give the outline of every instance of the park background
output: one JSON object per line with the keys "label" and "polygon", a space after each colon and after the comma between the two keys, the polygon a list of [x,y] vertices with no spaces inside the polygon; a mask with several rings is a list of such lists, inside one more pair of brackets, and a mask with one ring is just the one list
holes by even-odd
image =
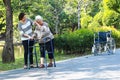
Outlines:
{"label": "park background", "polygon": [[[23,51],[22,46],[18,43],[20,43],[20,39],[19,34],[17,27],[18,21],[18,16],[20,12],[25,12],[30,19],[34,20],[35,15],[41,15],[46,22],[48,23],[51,30],[54,34],[55,38],[55,55],[58,60],[67,59],[67,57],[64,57],[69,55],[73,57],[76,56],[86,55],[91,53],[91,49],[93,44],[94,34],[95,32],[102,31],[107,31],[111,30],[112,31],[112,35],[116,42],[117,48],[119,48],[120,46],[120,1],[118,0],[33,0],[5,0],[0,0],[0,71],[18,68],[22,67],[23,61]],[[4,45],[4,50],[3,48]]]}

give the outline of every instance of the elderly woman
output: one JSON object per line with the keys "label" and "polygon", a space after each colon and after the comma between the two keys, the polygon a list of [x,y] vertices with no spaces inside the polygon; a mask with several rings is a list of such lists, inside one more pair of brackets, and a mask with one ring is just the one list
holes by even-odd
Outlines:
{"label": "elderly woman", "polygon": [[[34,23],[36,26],[36,28],[34,32],[35,32],[36,36],[36,37],[39,41],[41,55],[40,64],[40,68],[44,68],[45,66],[44,65],[45,51],[47,50],[49,52],[48,56],[50,60],[50,61],[47,67],[52,67],[53,65],[52,61],[54,56],[53,55],[52,51],[51,42],[52,40],[53,45],[52,43],[53,47],[54,50],[54,37],[49,28],[47,23],[43,21],[43,18],[39,15],[35,17],[35,22]],[[46,38],[48,37],[51,39],[44,41],[42,40]],[[45,41],[45,45],[44,47],[44,43]]]}

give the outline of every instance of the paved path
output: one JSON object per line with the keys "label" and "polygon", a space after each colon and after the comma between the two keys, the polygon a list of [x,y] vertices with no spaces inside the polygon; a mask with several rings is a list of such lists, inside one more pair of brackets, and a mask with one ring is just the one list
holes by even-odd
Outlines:
{"label": "paved path", "polygon": [[36,68],[28,70],[20,69],[14,70],[3,72],[0,73],[0,80],[120,80],[120,49],[118,49],[114,55],[109,55],[103,54],[105,55],[95,56],[91,55],[89,56],[79,57],[72,59],[66,60],[59,62],[57,62],[57,67],[53,68],[44,69],[40,69]]}

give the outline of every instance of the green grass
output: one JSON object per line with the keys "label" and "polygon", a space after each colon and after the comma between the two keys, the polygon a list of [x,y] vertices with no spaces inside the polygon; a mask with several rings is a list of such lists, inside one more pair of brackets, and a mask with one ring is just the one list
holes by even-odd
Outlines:
{"label": "green grass", "polygon": [[[3,64],[2,61],[1,56],[0,59],[0,71],[12,70],[13,69],[23,68],[24,62],[23,53],[23,49],[20,45],[20,47],[14,47],[15,57],[15,62],[13,63],[7,63]],[[75,55],[66,55],[62,52],[60,52],[56,50],[55,53],[55,60],[58,61],[67,59],[72,58],[79,56],[80,55],[73,54]],[[40,59],[40,53],[38,53],[38,62]],[[2,49],[0,46],[0,56],[2,52]],[[37,52],[39,52],[39,49],[37,49]],[[35,62],[35,57],[34,59],[34,64]],[[20,49],[21,49],[21,50],[20,51]]]}
{"label": "green grass", "polygon": [[7,63],[3,64],[1,60],[0,62],[0,71],[3,71],[15,69],[23,67],[23,58],[18,58],[20,59],[16,59],[15,63]]}
{"label": "green grass", "polygon": [[[0,71],[4,71],[8,70],[15,69],[23,67],[23,62],[24,58],[23,60],[23,54],[22,47],[20,46],[16,46],[18,47],[14,47],[15,58],[15,62],[13,63],[4,63],[3,65],[2,61],[2,57],[1,59],[2,55],[2,49],[4,48],[0,47],[0,56],[1,54],[0,59]],[[20,50],[21,48],[21,52]]]}

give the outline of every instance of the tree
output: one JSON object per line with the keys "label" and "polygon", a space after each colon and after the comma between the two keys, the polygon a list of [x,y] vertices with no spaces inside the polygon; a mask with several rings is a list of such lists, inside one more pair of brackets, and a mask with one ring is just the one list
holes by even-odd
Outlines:
{"label": "tree", "polygon": [[120,14],[119,14],[116,12],[112,10],[107,10],[103,12],[105,13],[104,14],[102,19],[103,25],[108,26],[113,26],[118,29],[120,29],[119,24],[120,26],[119,21],[120,23]]}
{"label": "tree", "polygon": [[54,20],[55,26],[55,33],[58,34],[59,33],[58,29],[59,31],[58,26],[60,21],[59,20],[60,16],[63,11],[64,7],[66,3],[65,0],[50,0],[49,3],[51,5],[54,16],[55,22]]}
{"label": "tree", "polygon": [[15,61],[14,54],[13,40],[13,18],[11,17],[13,17],[12,13],[11,0],[3,0],[6,10],[6,32],[5,41],[5,45],[3,49],[2,57],[2,61],[3,63],[7,63],[14,62]]}
{"label": "tree", "polygon": [[120,22],[119,24],[120,20],[120,4],[119,6],[120,0],[103,0],[104,13],[103,16],[102,21],[103,25],[109,26],[113,26],[118,29],[120,29]]}
{"label": "tree", "polygon": [[120,15],[120,0],[103,0],[104,4],[107,8],[111,9],[119,13]]}
{"label": "tree", "polygon": [[0,1],[0,34],[3,34],[5,31],[5,10],[4,6],[3,1]]}
{"label": "tree", "polygon": [[[67,0],[67,2],[64,9],[64,10],[67,15],[67,16],[66,20],[67,18],[66,22],[68,29],[70,26],[73,32],[74,30],[78,29],[78,25],[80,27],[81,26],[80,23],[80,19],[81,13],[80,15],[81,12],[80,11],[81,3],[80,3],[78,7],[78,1],[76,0]],[[79,1],[81,2],[81,0]],[[79,6],[79,10],[78,8]]]}

